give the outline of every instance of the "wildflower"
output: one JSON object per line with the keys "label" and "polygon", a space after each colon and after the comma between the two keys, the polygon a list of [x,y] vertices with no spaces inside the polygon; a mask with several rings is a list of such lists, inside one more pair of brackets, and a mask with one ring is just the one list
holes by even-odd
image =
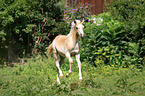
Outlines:
{"label": "wildflower", "polygon": [[65,14],[67,11],[64,11]]}
{"label": "wildflower", "polygon": [[68,19],[73,19],[71,17]]}
{"label": "wildflower", "polygon": [[68,10],[69,13],[71,10]]}
{"label": "wildflower", "polygon": [[81,50],[84,51],[84,49]]}
{"label": "wildflower", "polygon": [[86,1],[85,5],[89,4],[87,3]]}
{"label": "wildflower", "polygon": [[79,10],[77,9],[71,9],[74,10]]}
{"label": "wildflower", "polygon": [[133,94],[132,92],[131,95]]}
{"label": "wildflower", "polygon": [[98,24],[97,22],[97,26],[101,25],[102,24]]}
{"label": "wildflower", "polygon": [[88,6],[84,7],[87,8],[88,8]]}
{"label": "wildflower", "polygon": [[89,15],[85,12],[84,13],[85,15]]}
{"label": "wildflower", "polygon": [[84,7],[79,7],[82,9]]}
{"label": "wildflower", "polygon": [[96,20],[96,18],[92,18],[92,20]]}
{"label": "wildflower", "polygon": [[92,21],[90,20],[89,18],[88,22]]}

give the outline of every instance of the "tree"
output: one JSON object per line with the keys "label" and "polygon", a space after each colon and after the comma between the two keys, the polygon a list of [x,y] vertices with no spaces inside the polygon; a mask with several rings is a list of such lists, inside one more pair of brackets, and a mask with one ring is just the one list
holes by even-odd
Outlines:
{"label": "tree", "polygon": [[63,10],[56,4],[61,0],[7,0],[2,0],[4,1],[0,1],[1,5],[0,6],[0,52],[0,61],[1,63],[5,61],[11,62],[15,61],[18,57],[30,56],[33,53],[40,53],[45,50],[45,47],[49,44],[51,39],[53,39],[55,35],[66,33],[68,30],[67,24],[63,21]]}

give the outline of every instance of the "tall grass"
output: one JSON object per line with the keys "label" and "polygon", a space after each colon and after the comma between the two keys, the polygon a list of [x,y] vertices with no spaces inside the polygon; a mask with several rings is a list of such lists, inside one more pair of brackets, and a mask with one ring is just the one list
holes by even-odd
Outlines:
{"label": "tall grass", "polygon": [[83,81],[81,82],[79,81],[79,77],[77,64],[75,60],[74,64],[72,66],[72,74],[67,79],[64,75],[68,72],[69,68],[68,60],[66,59],[61,69],[62,69],[64,76],[64,78],[60,80],[62,84],[61,85],[57,85],[56,80],[56,70],[55,62],[53,58],[45,58],[41,56],[34,59],[33,58],[27,61],[25,65],[16,64],[14,68],[10,67],[2,68],[0,70],[0,90],[1,96],[12,96],[23,95],[28,96],[26,95],[32,96],[39,95],[43,96],[50,95],[83,95],[87,96],[90,95],[94,96],[99,95],[97,96],[104,95],[136,95],[141,96],[145,95],[145,74],[144,70],[140,70],[132,66],[128,68],[119,68],[115,66],[103,66],[96,68],[92,67],[91,65],[86,62],[82,62],[82,67]]}

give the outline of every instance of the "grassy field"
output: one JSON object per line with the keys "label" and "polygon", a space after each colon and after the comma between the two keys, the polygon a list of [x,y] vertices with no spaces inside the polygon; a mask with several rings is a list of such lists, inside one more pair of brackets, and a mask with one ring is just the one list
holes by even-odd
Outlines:
{"label": "grassy field", "polygon": [[79,77],[77,64],[75,60],[74,64],[72,66],[72,73],[69,78],[65,77],[65,76],[69,69],[69,67],[68,60],[66,59],[64,64],[63,64],[61,69],[62,69],[64,76],[64,78],[60,80],[62,84],[61,85],[57,85],[56,80],[56,75],[57,73],[54,59],[50,58],[46,58],[38,57],[37,58],[28,60],[26,64],[16,64],[15,67],[10,67],[0,68],[0,90],[1,96],[17,96],[19,95],[24,96],[22,95],[29,96],[37,96],[42,95],[40,96],[52,95],[50,96],[57,95],[65,95],[90,96],[88,95],[97,96],[108,96],[112,95],[116,96],[120,95],[124,96],[131,95],[141,96],[145,96],[145,71],[143,70],[138,69],[133,66],[131,66],[128,68],[121,68],[114,65],[110,66],[104,66],[96,68],[92,67],[91,65],[86,62],[82,62],[82,67],[83,81],[81,82],[79,81]]}

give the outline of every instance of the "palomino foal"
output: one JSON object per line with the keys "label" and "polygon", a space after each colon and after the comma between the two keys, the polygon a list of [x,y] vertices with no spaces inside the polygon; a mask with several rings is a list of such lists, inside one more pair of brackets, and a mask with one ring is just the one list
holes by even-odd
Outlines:
{"label": "palomino foal", "polygon": [[[82,23],[80,20],[74,20],[72,23],[70,33],[67,35],[58,35],[49,46],[48,49],[48,54],[52,53],[53,52],[54,57],[56,61],[56,65],[58,69],[57,72],[57,81],[60,85],[59,75],[60,73],[60,77],[63,78],[63,76],[62,72],[60,68],[66,56],[69,60],[70,66],[69,72],[65,75],[68,76],[69,76],[72,71],[71,70],[71,66],[73,62],[73,58],[72,60],[71,56],[75,56],[76,58],[77,64],[78,62],[79,72],[79,80],[82,80],[81,65],[80,56],[80,52],[79,52],[80,50],[79,37],[84,37],[84,33],[83,30],[84,26],[81,24],[85,21],[83,19]],[[58,53],[60,57],[60,61],[58,61],[58,59],[57,55]]]}

